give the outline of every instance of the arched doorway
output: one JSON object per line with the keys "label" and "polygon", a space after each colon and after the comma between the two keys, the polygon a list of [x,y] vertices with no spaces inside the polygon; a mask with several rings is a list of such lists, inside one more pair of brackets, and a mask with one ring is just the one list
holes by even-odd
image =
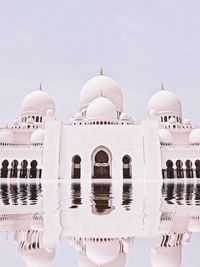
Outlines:
{"label": "arched doorway", "polygon": [[167,178],[174,178],[174,173],[173,162],[170,160],[169,159],[166,163],[167,169]]}
{"label": "arched doorway", "polygon": [[122,158],[123,166],[123,179],[130,179],[132,175],[131,174],[131,160],[130,156],[126,155]]}
{"label": "arched doorway", "polygon": [[181,160],[177,160],[176,162],[176,166],[177,178],[184,178],[183,163]]}
{"label": "arched doorway", "polygon": [[101,150],[97,152],[94,158],[94,169],[93,178],[110,178],[110,170],[109,157],[107,153],[103,150]]}
{"label": "arched doorway", "polygon": [[76,179],[80,179],[81,177],[81,157],[77,155],[73,157],[72,162],[72,178]]}
{"label": "arched doorway", "polygon": [[27,160],[23,160],[21,163],[20,174],[20,178],[27,178],[27,171],[28,161]]}
{"label": "arched doorway", "polygon": [[10,178],[17,178],[18,172],[18,161],[17,160],[13,160],[11,164],[11,169]]}
{"label": "arched doorway", "polygon": [[195,162],[196,170],[196,178],[200,178],[200,160],[196,160]]}
{"label": "arched doorway", "polygon": [[8,167],[9,163],[8,160],[4,160],[2,163],[1,172],[1,178],[7,178],[8,176]]}
{"label": "arched doorway", "polygon": [[193,173],[192,162],[191,160],[186,160],[185,164],[186,166],[186,177],[189,178],[193,178],[194,177]]}
{"label": "arched doorway", "polygon": [[30,178],[37,178],[37,166],[38,164],[36,160],[32,160],[30,164],[31,165],[30,172]]}

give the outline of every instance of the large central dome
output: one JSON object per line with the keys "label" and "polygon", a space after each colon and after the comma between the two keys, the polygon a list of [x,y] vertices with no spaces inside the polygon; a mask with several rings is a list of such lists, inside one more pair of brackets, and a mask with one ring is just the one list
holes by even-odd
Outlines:
{"label": "large central dome", "polygon": [[108,77],[103,75],[100,75],[93,78],[86,82],[86,83],[83,87],[80,94],[80,110],[82,110],[86,109],[89,104],[95,99],[101,96],[107,98],[111,101],[112,101],[118,111],[122,111],[123,109],[123,97],[121,89],[117,83],[115,81]]}

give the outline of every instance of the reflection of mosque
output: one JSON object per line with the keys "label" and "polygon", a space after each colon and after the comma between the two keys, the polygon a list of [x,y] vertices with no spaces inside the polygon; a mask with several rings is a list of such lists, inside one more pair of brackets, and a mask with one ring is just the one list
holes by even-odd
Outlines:
{"label": "reflection of mosque", "polygon": [[136,238],[143,237],[150,240],[150,259],[152,267],[181,267],[182,244],[188,244],[192,233],[200,231],[200,185],[195,183],[188,184],[154,183],[126,183],[112,182],[108,180],[104,182],[86,183],[61,183],[55,184],[11,183],[1,184],[0,191],[0,237],[4,239],[15,240],[20,254],[28,267],[49,267],[55,257],[56,249],[59,243],[67,241],[79,252],[79,267],[124,267],[126,262],[126,256],[130,250]]}
{"label": "reflection of mosque", "polygon": [[162,85],[160,89],[152,95],[147,104],[148,117],[144,120],[137,124],[124,110],[123,101],[123,94],[119,85],[112,79],[103,75],[102,69],[100,74],[86,82],[80,93],[79,106],[78,112],[67,122],[61,121],[55,117],[55,102],[41,87],[26,96],[21,105],[21,113],[19,118],[15,120],[5,128],[0,128],[0,178],[33,178],[52,179],[56,180],[60,178],[68,180],[75,179],[88,180],[102,178],[108,178],[114,180],[132,179],[161,180],[161,177],[175,179],[200,178],[200,160],[199,156],[200,146],[200,128],[193,128],[189,120],[183,118],[181,102],[177,96]]}

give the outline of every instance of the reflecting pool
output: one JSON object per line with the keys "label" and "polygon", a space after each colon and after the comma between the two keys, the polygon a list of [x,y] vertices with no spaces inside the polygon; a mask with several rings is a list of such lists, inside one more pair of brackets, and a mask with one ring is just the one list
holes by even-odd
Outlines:
{"label": "reflecting pool", "polygon": [[38,181],[33,183],[29,180],[16,181],[12,180],[0,182],[0,257],[4,267],[17,266],[40,267],[67,266],[90,267],[100,266],[111,267],[129,267],[134,266],[171,267],[185,266],[198,267],[198,252],[200,245],[199,235],[200,229],[200,183],[193,181],[189,183],[173,183],[169,181],[164,183],[154,182],[133,182],[127,179],[123,182],[107,180],[97,180],[85,183],[74,180],[70,183],[62,181],[47,183]]}

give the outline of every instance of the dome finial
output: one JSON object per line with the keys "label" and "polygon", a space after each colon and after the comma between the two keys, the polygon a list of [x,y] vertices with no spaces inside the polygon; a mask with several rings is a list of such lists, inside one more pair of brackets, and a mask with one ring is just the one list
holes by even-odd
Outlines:
{"label": "dome finial", "polygon": [[165,88],[163,82],[161,82],[161,90],[165,90]]}
{"label": "dome finial", "polygon": [[99,75],[104,75],[103,72],[103,68],[101,64],[100,68]]}
{"label": "dome finial", "polygon": [[42,80],[40,83],[39,90],[43,90],[42,87]]}

